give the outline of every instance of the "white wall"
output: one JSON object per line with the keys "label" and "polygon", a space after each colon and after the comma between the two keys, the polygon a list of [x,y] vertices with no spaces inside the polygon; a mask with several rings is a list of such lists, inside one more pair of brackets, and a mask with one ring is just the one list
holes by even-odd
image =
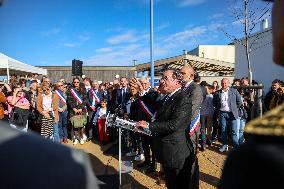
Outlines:
{"label": "white wall", "polygon": [[200,57],[212,59],[222,61],[233,63],[235,63],[235,46],[233,45],[199,45],[198,48],[194,49],[191,52],[190,50],[190,54],[195,55]]}
{"label": "white wall", "polygon": [[[258,82],[263,83],[264,87],[265,94],[269,89],[273,80],[276,79],[284,80],[284,68],[277,65],[273,63],[272,58],[272,45],[271,43],[272,39],[272,35],[271,30],[264,33],[260,33],[261,36],[258,41],[253,48],[258,48],[251,53],[251,62],[253,78],[255,80]],[[236,78],[248,77],[248,71],[246,58],[245,51],[245,47],[239,44],[235,44],[236,55],[235,74]]]}

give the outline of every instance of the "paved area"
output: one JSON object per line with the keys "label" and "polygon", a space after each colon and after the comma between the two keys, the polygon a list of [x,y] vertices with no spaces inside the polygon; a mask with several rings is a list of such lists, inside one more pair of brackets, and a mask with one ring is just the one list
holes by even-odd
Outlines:
{"label": "paved area", "polygon": [[[118,150],[118,146],[114,144],[101,145],[100,143],[87,142],[83,145],[78,144],[74,147],[69,140],[68,146],[83,150],[86,153],[90,156],[94,171],[101,182],[101,188],[117,188],[119,182],[117,168],[118,170],[118,156],[116,155]],[[222,171],[223,164],[228,154],[220,154],[218,151],[220,144],[213,144],[209,149],[204,152],[199,152],[198,156],[200,168],[200,189],[211,189],[216,188],[219,179],[221,175]],[[137,164],[138,163],[132,160],[134,164],[134,170],[130,173],[126,173],[122,175],[122,180],[123,188],[131,188],[144,189],[142,188],[160,189],[165,188],[158,185],[156,175],[148,175],[144,174],[145,169],[140,169],[136,167]],[[123,160],[131,160],[124,157]]]}

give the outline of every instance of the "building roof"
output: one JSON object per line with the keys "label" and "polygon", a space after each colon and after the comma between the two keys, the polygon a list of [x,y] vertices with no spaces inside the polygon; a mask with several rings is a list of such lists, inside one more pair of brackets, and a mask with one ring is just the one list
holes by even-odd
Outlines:
{"label": "building roof", "polygon": [[[155,75],[160,75],[163,71],[164,69],[169,68],[173,68],[178,69],[187,64],[191,65],[195,70],[197,72],[202,76],[203,75],[210,75],[214,76],[227,75],[233,75],[234,69],[234,63],[232,63],[221,61],[205,58],[187,54],[183,54],[183,55],[176,56],[155,61]],[[137,71],[139,72],[146,71],[150,71],[151,63],[143,63],[145,64],[140,64],[136,66]]]}
{"label": "building roof", "polygon": [[[117,70],[126,70],[135,71],[135,66],[82,66],[83,71],[84,70],[95,71],[100,71]],[[71,66],[40,66],[38,67],[44,68],[50,71],[54,70],[58,71],[59,70],[65,71],[63,70],[69,70],[73,67]]]}

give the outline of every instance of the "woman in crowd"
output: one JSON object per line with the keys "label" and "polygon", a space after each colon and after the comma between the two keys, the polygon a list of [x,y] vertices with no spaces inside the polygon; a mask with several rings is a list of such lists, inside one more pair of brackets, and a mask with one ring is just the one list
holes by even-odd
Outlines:
{"label": "woman in crowd", "polygon": [[30,108],[29,125],[30,130],[40,133],[40,126],[39,111],[38,113],[36,104],[38,93],[38,88],[39,88],[38,84],[36,80],[35,80],[30,83],[30,89],[27,93],[27,98],[29,101],[31,105]]}
{"label": "woman in crowd", "polygon": [[71,123],[73,127],[74,135],[74,139],[73,143],[74,145],[78,143],[80,140],[80,144],[84,144],[83,136],[84,132],[84,128],[87,123],[86,108],[86,97],[87,99],[86,93],[84,87],[85,86],[81,87],[79,78],[74,78],[73,81],[73,86],[70,90],[67,95],[67,102],[69,109],[69,114]]}
{"label": "woman in crowd", "polygon": [[[130,105],[127,118],[128,118],[134,121],[139,121],[143,120],[144,116],[143,118],[144,113],[142,111],[137,98],[139,94],[138,93],[137,89],[133,87],[131,87],[130,90],[131,97],[130,98]],[[142,144],[141,135],[140,133],[130,132],[131,149],[130,152],[126,153],[126,156],[135,156],[134,160],[138,161],[142,161],[144,158],[144,153]]]}
{"label": "woman in crowd", "polygon": [[10,121],[10,126],[17,129],[22,131],[27,132],[28,126],[28,120],[30,104],[28,100],[26,99],[25,94],[21,87],[20,83],[18,83],[13,86],[13,96],[8,96],[7,98],[8,106],[8,110]]}
{"label": "woman in crowd", "polygon": [[217,89],[218,91],[220,87],[219,86],[218,81],[213,81],[212,86],[213,84],[214,90],[213,88],[213,93],[217,91]]}
{"label": "woman in crowd", "polygon": [[240,89],[238,90],[241,96],[242,100],[242,104],[240,108],[239,109],[239,120],[238,118],[239,124],[239,145],[243,144],[245,141],[244,134],[244,130],[247,119],[248,121],[249,115],[249,111],[251,107],[251,102],[249,100],[250,97],[248,96],[246,96],[245,91],[244,89]]}
{"label": "woman in crowd", "polygon": [[234,79],[232,85],[233,86],[240,87],[242,83],[242,80],[238,79]]}
{"label": "woman in crowd", "polygon": [[43,82],[41,86],[42,93],[38,94],[37,101],[36,103],[38,112],[40,113],[42,118],[41,121],[41,135],[45,138],[53,139],[57,142],[61,141],[59,139],[58,128],[54,128],[54,123],[58,123],[59,119],[58,110],[58,98],[55,94],[54,96],[51,90],[50,84],[46,82]]}
{"label": "woman in crowd", "polygon": [[0,119],[3,119],[5,114],[4,105],[7,99],[6,99],[5,95],[2,91],[2,87],[0,87]]}
{"label": "woman in crowd", "polygon": [[[212,138],[212,142],[214,142],[219,139],[221,133],[219,124],[218,119],[217,111],[214,111],[213,120],[213,125]],[[220,87],[218,83],[218,81],[213,81],[212,86],[213,84],[213,89],[212,93],[214,96],[214,93],[220,89]]]}
{"label": "woman in crowd", "polygon": [[55,87],[56,88],[54,93],[58,98],[58,103],[59,119],[58,126],[59,130],[59,134],[61,142],[65,143],[69,142],[67,140],[68,135],[67,130],[67,124],[68,122],[67,117],[68,119],[67,102],[66,88],[65,84],[62,81],[58,81]]}
{"label": "woman in crowd", "polygon": [[6,105],[6,101],[7,101],[6,97],[8,93],[12,92],[10,87],[7,83],[3,82],[0,82],[0,119],[4,119],[5,114],[7,114],[6,108],[7,109]]}
{"label": "woman in crowd", "polygon": [[107,100],[106,99],[102,99],[100,103],[100,107],[97,108],[96,113],[93,120],[93,124],[97,126],[98,128],[99,136],[99,140],[103,143],[105,143],[109,141],[108,136],[106,132],[106,125],[105,127],[106,117],[108,113],[107,102]]}
{"label": "woman in crowd", "polygon": [[206,84],[205,86],[206,92],[206,96],[203,102],[201,108],[200,113],[201,129],[200,127],[202,143],[201,145],[202,151],[205,151],[206,149],[206,144],[211,145],[212,141],[211,142],[212,136],[213,118],[214,114],[213,97],[213,95],[211,94],[214,88],[213,86]]}

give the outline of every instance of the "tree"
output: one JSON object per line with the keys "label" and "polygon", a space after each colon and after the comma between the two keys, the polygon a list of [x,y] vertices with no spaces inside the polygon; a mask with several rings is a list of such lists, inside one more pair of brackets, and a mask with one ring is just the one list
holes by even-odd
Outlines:
{"label": "tree", "polygon": [[239,23],[242,27],[240,32],[244,34],[244,38],[237,39],[236,35],[229,32],[223,31],[228,38],[236,43],[243,45],[245,48],[248,71],[249,84],[252,85],[252,70],[250,56],[253,51],[259,48],[269,44],[263,44],[262,42],[258,43],[264,36],[258,34],[253,37],[251,37],[256,30],[256,26],[260,25],[260,24],[265,17],[270,17],[271,4],[253,0],[228,0],[229,5],[230,3],[229,11],[232,15],[235,23]]}

